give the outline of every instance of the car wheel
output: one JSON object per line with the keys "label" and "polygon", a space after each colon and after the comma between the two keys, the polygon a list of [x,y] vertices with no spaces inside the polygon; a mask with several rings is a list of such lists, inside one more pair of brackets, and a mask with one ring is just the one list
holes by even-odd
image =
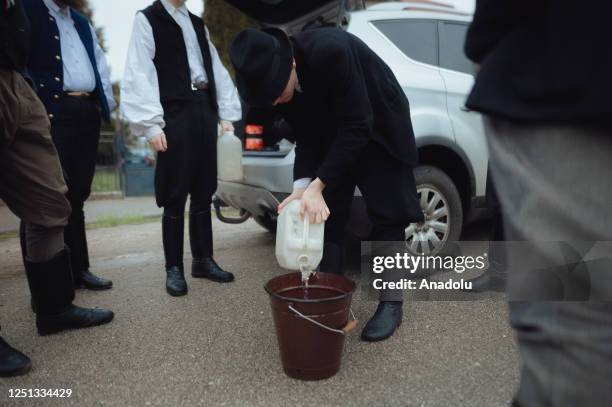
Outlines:
{"label": "car wheel", "polygon": [[258,217],[253,216],[254,221],[261,226],[270,232],[274,234],[276,233],[277,223],[275,219],[271,219],[270,217],[266,216],[256,216]]}
{"label": "car wheel", "polygon": [[414,171],[418,197],[425,217],[423,222],[410,224],[406,230],[406,243],[409,250],[414,254],[434,255],[442,250],[448,241],[455,241],[459,239],[463,224],[463,211],[461,197],[456,187],[450,177],[437,167],[429,166],[419,166]]}

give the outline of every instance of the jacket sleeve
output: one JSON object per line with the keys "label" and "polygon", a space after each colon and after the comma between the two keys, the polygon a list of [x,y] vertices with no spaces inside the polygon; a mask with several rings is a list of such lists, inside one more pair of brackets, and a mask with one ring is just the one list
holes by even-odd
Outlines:
{"label": "jacket sleeve", "polygon": [[333,110],[335,115],[336,135],[316,174],[328,187],[333,187],[339,183],[347,172],[351,169],[372,137],[371,125],[373,121],[373,114],[369,99],[361,64],[348,44],[335,40],[324,44],[325,48],[320,50],[319,62],[314,69],[318,71],[317,75],[329,91]]}
{"label": "jacket sleeve", "polygon": [[473,20],[468,30],[464,47],[464,52],[469,59],[478,64],[495,48],[500,41],[520,23],[521,17],[517,11],[516,0],[476,0],[476,7]]}

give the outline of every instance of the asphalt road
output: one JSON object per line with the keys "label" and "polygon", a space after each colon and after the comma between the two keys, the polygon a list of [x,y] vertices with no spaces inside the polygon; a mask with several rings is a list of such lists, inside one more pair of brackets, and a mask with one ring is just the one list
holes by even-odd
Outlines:
{"label": "asphalt road", "polygon": [[[497,296],[466,302],[422,302],[406,304],[404,322],[396,335],[381,343],[371,344],[360,342],[357,330],[347,339],[341,372],[333,378],[318,382],[302,382],[285,377],[281,367],[268,300],[263,285],[268,279],[283,272],[275,262],[273,237],[251,221],[241,225],[224,225],[215,220],[216,256],[219,263],[236,274],[237,282],[224,285],[188,278],[189,295],[181,298],[172,298],[165,293],[160,227],[157,223],[92,230],[89,234],[93,271],[113,280],[116,288],[108,292],[78,291],[76,304],[113,308],[116,319],[107,326],[42,337],[36,335],[33,315],[29,308],[29,293],[22,269],[17,239],[0,240],[0,318],[4,338],[32,357],[34,365],[32,372],[24,377],[0,380],[0,405],[151,406],[372,406],[453,406],[486,407],[507,406],[518,383],[518,354],[508,325],[506,304]],[[8,399],[10,388],[68,388],[73,390],[71,398],[58,400]],[[354,310],[360,320],[367,320],[377,305],[358,294],[354,300]]]}

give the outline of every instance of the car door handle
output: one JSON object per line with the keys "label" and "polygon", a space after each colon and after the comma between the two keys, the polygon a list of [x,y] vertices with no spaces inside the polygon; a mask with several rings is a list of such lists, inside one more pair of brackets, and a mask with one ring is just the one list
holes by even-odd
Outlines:
{"label": "car door handle", "polygon": [[472,112],[472,110],[467,107],[464,105],[460,107],[460,110],[464,112]]}

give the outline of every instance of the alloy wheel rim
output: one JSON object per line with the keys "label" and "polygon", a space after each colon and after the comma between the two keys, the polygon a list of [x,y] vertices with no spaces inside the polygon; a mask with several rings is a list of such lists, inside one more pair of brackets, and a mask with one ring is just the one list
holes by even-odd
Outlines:
{"label": "alloy wheel rim", "polygon": [[406,246],[410,252],[417,255],[432,255],[438,253],[448,239],[449,230],[451,222],[448,203],[445,197],[438,189],[431,185],[422,185],[417,188],[417,193],[421,208],[425,217],[424,221],[410,224],[405,230]]}

